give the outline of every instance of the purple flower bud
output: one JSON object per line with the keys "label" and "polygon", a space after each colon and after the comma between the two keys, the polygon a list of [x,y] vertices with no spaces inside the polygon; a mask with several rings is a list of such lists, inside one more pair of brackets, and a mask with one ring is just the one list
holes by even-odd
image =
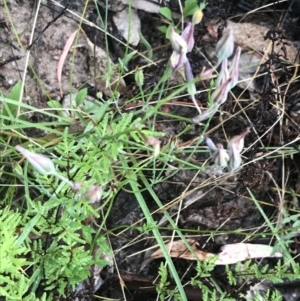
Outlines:
{"label": "purple flower bud", "polygon": [[187,60],[184,65],[184,69],[185,73],[186,82],[192,84],[190,85],[189,85],[191,93],[189,94],[196,94],[196,89],[194,81],[194,78],[191,66],[189,60]]}
{"label": "purple flower bud", "polygon": [[194,40],[194,24],[190,22],[189,22],[187,26],[184,29],[181,35],[182,38],[186,41],[187,45],[187,52],[191,52],[194,46],[195,41]]}
{"label": "purple flower bud", "polygon": [[230,85],[230,89],[231,89],[236,86],[237,82],[238,82],[239,72],[239,64],[241,52],[241,48],[242,47],[238,46],[235,53],[232,63],[231,68],[230,66],[229,73],[230,77],[232,77],[232,81]]}
{"label": "purple flower bud", "polygon": [[209,149],[211,154],[212,154],[218,149],[217,147],[212,140],[208,137],[206,137],[206,143]]}
{"label": "purple flower bud", "polygon": [[219,106],[224,103],[227,99],[228,93],[230,89],[230,84],[232,80],[232,78],[228,78],[221,86],[218,86],[212,94],[211,96],[211,100],[215,103],[217,103]]}
{"label": "purple flower bud", "polygon": [[235,136],[229,141],[229,145],[232,145],[240,154],[244,147],[244,139],[249,132],[250,134],[250,129],[248,126],[245,131],[244,131],[239,135]]}
{"label": "purple flower bud", "polygon": [[234,49],[234,38],[232,30],[233,29],[227,28],[223,30],[223,34],[219,41],[217,42],[216,47],[216,55],[218,59],[217,67],[224,59],[225,59],[229,58],[232,54]]}
{"label": "purple flower bud", "polygon": [[26,149],[19,145],[17,145],[16,148],[29,162],[38,172],[44,175],[56,175],[56,172],[54,164],[51,159],[43,155],[32,152]]}
{"label": "purple flower bud", "polygon": [[229,78],[228,64],[228,60],[226,59],[222,60],[221,69],[218,76],[216,80],[216,87],[218,87],[225,83]]}
{"label": "purple flower bud", "polygon": [[229,151],[230,160],[229,164],[230,166],[230,170],[233,171],[238,168],[241,164],[242,159],[241,158],[240,154],[244,147],[244,139],[247,134],[250,133],[250,128],[247,128],[246,130],[239,135],[235,136],[230,140],[228,145]]}
{"label": "purple flower bud", "polygon": [[200,115],[202,112],[196,100],[195,95],[197,92],[194,80],[194,78],[191,66],[189,60],[187,60],[184,64],[184,68],[186,80],[187,84],[188,84],[187,89],[190,96],[195,106],[199,113]]}
{"label": "purple flower bud", "polygon": [[181,36],[175,32],[174,28],[172,27],[171,26],[170,40],[174,51],[173,52],[170,59],[173,70],[176,71],[182,67],[183,65],[187,60],[186,54],[192,50],[194,46],[194,24],[190,22],[188,24],[183,31],[181,35]]}

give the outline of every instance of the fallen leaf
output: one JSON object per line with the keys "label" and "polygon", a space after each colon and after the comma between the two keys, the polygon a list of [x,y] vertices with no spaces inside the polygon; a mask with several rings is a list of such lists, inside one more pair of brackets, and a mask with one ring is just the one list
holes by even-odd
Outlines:
{"label": "fallen leaf", "polygon": [[60,89],[60,95],[62,98],[63,94],[61,82],[62,69],[66,58],[69,51],[72,45],[78,31],[77,29],[76,31],[71,34],[67,41],[65,45],[62,53],[59,59],[58,65],[57,68],[57,77]]}
{"label": "fallen leaf", "polygon": [[[220,254],[215,254],[200,250],[194,240],[186,239],[193,251],[194,251],[195,255],[191,253],[184,242],[180,240],[165,244],[168,251],[170,248],[170,256],[174,258],[180,258],[188,260],[198,260],[203,261],[213,256],[218,256],[216,263],[218,265],[234,264],[238,262],[250,259],[258,258],[273,257],[282,257],[282,255],[279,251],[272,254],[273,250],[272,246],[258,244],[240,243],[224,245],[221,250]],[[152,259],[162,258],[163,254],[161,248],[153,253],[150,257]],[[149,259],[146,259],[146,262],[149,263]],[[143,268],[146,264],[142,264]]]}
{"label": "fallen leaf", "polygon": [[[195,241],[191,239],[187,239],[187,241],[197,256],[197,258],[195,258],[194,254],[191,253],[184,242],[180,240],[171,242],[171,243],[166,244],[166,248],[169,250],[170,248],[170,256],[174,258],[181,258],[189,260],[198,260],[203,261],[209,257],[214,255],[216,254],[209,253],[201,250],[196,247],[196,243]],[[155,251],[151,256],[152,259],[160,258],[164,256],[160,248],[159,250]]]}
{"label": "fallen leaf", "polygon": [[221,252],[218,257],[216,264],[220,265],[233,264],[242,261],[250,259],[258,258],[273,257],[282,257],[282,255],[279,251],[272,254],[273,250],[272,246],[257,244],[241,243],[237,243],[233,244],[224,245]]}

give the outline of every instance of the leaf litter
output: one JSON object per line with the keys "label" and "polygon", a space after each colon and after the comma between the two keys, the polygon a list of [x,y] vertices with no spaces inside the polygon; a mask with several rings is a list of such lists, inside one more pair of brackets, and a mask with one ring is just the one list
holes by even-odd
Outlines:
{"label": "leaf litter", "polygon": [[[173,258],[179,258],[193,261],[198,260],[202,261],[209,260],[210,257],[217,257],[215,264],[220,265],[234,264],[243,261],[251,259],[262,258],[269,258],[273,257],[278,258],[284,256],[279,252],[274,252],[274,247],[266,245],[258,244],[241,243],[227,244],[221,247],[221,251],[218,253],[212,253],[199,249],[195,240],[187,239],[187,241],[185,242],[181,240],[174,241],[166,244],[166,247],[169,251],[170,256]],[[141,266],[141,271],[151,260],[165,257],[160,249],[151,254],[150,258],[144,261]],[[186,243],[187,242],[194,252],[192,253],[187,247]]]}

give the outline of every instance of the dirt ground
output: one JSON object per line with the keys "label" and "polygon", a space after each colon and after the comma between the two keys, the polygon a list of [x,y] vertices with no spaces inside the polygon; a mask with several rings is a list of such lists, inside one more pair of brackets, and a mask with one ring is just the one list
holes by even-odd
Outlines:
{"label": "dirt ground", "polygon": [[[218,27],[233,26],[236,42],[243,47],[243,60],[241,64],[249,65],[249,60],[255,65],[261,60],[247,54],[250,50],[260,53],[270,45],[267,33],[276,40],[276,49],[269,52],[280,54],[267,60],[260,71],[264,76],[254,76],[256,69],[246,68],[241,73],[241,79],[247,80],[233,90],[228,100],[222,107],[223,115],[213,117],[208,134],[214,141],[226,143],[228,138],[240,133],[248,126],[252,129],[245,141],[246,150],[243,154],[244,160],[249,163],[233,177],[216,177],[190,170],[182,170],[168,180],[153,187],[163,204],[167,204],[187,191],[191,191],[184,199],[178,226],[185,229],[201,229],[218,231],[214,241],[204,247],[210,250],[218,250],[222,244],[240,242],[245,238],[235,234],[227,234],[239,229],[265,231],[264,221],[256,206],[248,197],[247,187],[253,192],[256,198],[265,202],[264,209],[268,216],[276,216],[279,201],[279,197],[274,187],[281,187],[284,180],[286,190],[300,191],[299,168],[300,158],[298,154],[284,159],[280,156],[254,161],[257,157],[265,154],[257,140],[259,136],[264,145],[280,147],[287,144],[299,151],[299,143],[291,143],[299,134],[299,95],[298,70],[291,66],[298,61],[298,46],[300,42],[300,22],[298,8],[295,4],[288,12],[289,2],[283,3],[246,15],[250,10],[244,1],[208,1],[202,23],[197,26],[195,47],[189,55],[194,75],[199,75],[203,67],[209,67],[207,59],[213,60]],[[88,87],[89,93],[93,98],[98,90],[108,97],[110,93],[100,77],[106,73],[108,59],[115,63],[125,52],[125,46],[114,38],[109,39],[109,59],[105,51],[98,50],[104,45],[104,33],[97,29],[99,23],[94,3],[81,0],[72,1],[67,12],[59,15],[67,1],[60,1],[61,7],[53,1],[42,0],[35,26],[34,21],[38,1],[8,0],[7,5],[15,28],[11,25],[5,5],[0,3],[0,90],[5,95],[22,78],[26,67],[25,98],[27,103],[37,108],[46,108],[48,100],[53,99],[63,103],[64,96],[83,87]],[[128,300],[156,300],[156,290],[152,284],[160,262],[154,260],[140,272],[140,268],[144,260],[144,253],[131,257],[130,255],[152,244],[152,240],[139,240],[135,243],[128,244],[135,240],[139,233],[130,229],[119,235],[115,233],[111,236],[112,247],[119,252],[114,255],[127,289]],[[159,64],[145,69],[145,87],[153,87],[161,76],[172,51],[164,35],[156,29],[162,24],[162,18],[156,13],[138,9],[137,13],[141,21],[141,31],[154,50],[152,59]],[[140,219],[141,211],[134,196],[124,190],[117,196],[106,226],[108,230],[119,225],[132,225]],[[107,298],[123,299],[117,273],[103,270],[100,275],[106,281],[96,293]],[[74,47],[68,55],[62,71],[62,84],[60,89],[57,77],[58,62],[67,40],[77,30],[82,14],[89,20],[89,24],[84,23]],[[174,138],[186,125],[182,122],[174,122],[170,119],[157,119],[157,129],[165,132],[168,138]],[[133,75],[123,78],[118,88],[121,102],[135,95],[137,91]],[[173,114],[190,118],[195,115],[194,107],[177,105],[179,102],[190,103],[189,97],[182,97],[166,108]],[[300,300],[299,283],[288,283],[275,288],[284,293],[285,300]],[[109,8],[109,33],[126,43],[112,21],[116,11],[127,6],[117,1],[114,7]],[[201,126],[196,125],[180,139],[179,145],[193,145],[202,132]],[[187,278],[192,277],[192,272],[187,272],[190,263],[178,258],[175,263],[179,274]],[[186,290],[189,300],[201,300],[200,290],[188,286]],[[223,272],[222,267],[214,272],[215,280],[226,290],[228,285],[222,278]],[[141,56],[129,61],[128,69],[132,70],[146,63]],[[177,2],[166,1],[161,4],[170,7],[174,13],[180,15],[180,8]],[[38,38],[31,47],[28,66],[26,62],[33,25],[35,29],[33,39]],[[173,75],[168,83],[169,87],[183,82],[179,75]],[[193,162],[205,162],[209,157],[200,153],[193,156]],[[205,92],[196,95],[202,106],[206,108],[207,98]],[[202,246],[208,237],[189,233]],[[196,84],[200,92],[209,87],[209,83],[204,81]],[[157,209],[150,195],[144,194],[152,210]],[[159,212],[156,217],[161,226],[168,226]],[[145,51],[144,45],[130,46],[140,52]],[[99,10],[104,14],[104,1],[99,1]],[[292,247],[299,255],[299,246],[296,240]],[[273,67],[281,70],[275,73],[267,73]],[[171,214],[179,209],[176,205],[170,208]],[[287,204],[292,201],[291,195],[286,195]],[[9,63],[1,64],[15,57],[19,58]],[[242,22],[243,26],[236,27],[237,22]],[[284,101],[280,103],[278,95],[282,96]],[[299,210],[299,201],[293,209]],[[32,123],[38,121],[33,114]],[[16,31],[21,39],[16,39]],[[270,30],[279,24],[276,30]]]}

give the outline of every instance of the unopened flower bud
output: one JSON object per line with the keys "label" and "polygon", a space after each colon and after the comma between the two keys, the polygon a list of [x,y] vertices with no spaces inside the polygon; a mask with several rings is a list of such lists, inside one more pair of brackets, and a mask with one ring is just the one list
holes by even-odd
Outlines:
{"label": "unopened flower bud", "polygon": [[244,147],[244,139],[249,132],[250,134],[250,129],[248,126],[245,131],[244,131],[239,135],[233,137],[229,142],[229,146],[232,145],[240,154]]}
{"label": "unopened flower bud", "polygon": [[171,65],[174,71],[176,71],[180,69],[187,60],[186,53],[187,55],[187,47],[188,47],[187,43],[181,36],[176,33],[173,27],[171,29],[170,40],[174,51],[173,52],[170,59]]}
{"label": "unopened flower bud", "polygon": [[213,154],[217,149],[217,147],[212,140],[208,137],[206,137],[206,143],[209,149],[211,154]]}
{"label": "unopened flower bud", "polygon": [[241,48],[242,47],[238,46],[235,53],[232,63],[232,64],[229,70],[229,75],[232,79],[232,81],[230,84],[230,89],[231,89],[236,86],[237,82],[238,82],[239,72],[239,65],[241,52]]}
{"label": "unopened flower bud", "polygon": [[215,77],[213,73],[214,71],[214,69],[213,68],[205,70],[205,66],[199,75],[198,78],[201,80],[209,80]]}
{"label": "unopened flower bud", "polygon": [[234,147],[230,146],[229,149],[229,157],[230,155],[229,168],[231,172],[232,172],[238,168],[240,167],[242,160],[240,153]]}
{"label": "unopened flower bud", "polygon": [[171,45],[172,45],[172,49],[178,54],[187,53],[187,43],[184,38],[180,36],[180,35],[176,33],[173,27],[171,27],[170,37]]}
{"label": "unopened flower bud", "polygon": [[203,12],[199,7],[194,13],[192,19],[192,23],[195,25],[201,22],[201,21],[203,17]]}
{"label": "unopened flower bud", "polygon": [[224,59],[221,64],[221,69],[218,76],[216,80],[216,87],[218,87],[225,83],[229,78],[228,64],[228,60],[226,59]]}
{"label": "unopened flower bud", "polygon": [[242,161],[240,153],[241,153],[244,147],[244,139],[246,135],[250,132],[250,128],[247,128],[246,130],[239,135],[233,137],[229,142],[228,146],[229,150],[230,162],[229,161],[230,170],[233,171],[238,168],[241,164]]}
{"label": "unopened flower bud", "polygon": [[223,34],[219,41],[217,42],[216,47],[216,55],[218,59],[218,63],[217,66],[225,59],[229,58],[232,54],[234,49],[234,38],[232,30],[233,29],[227,28],[225,30],[224,28]]}
{"label": "unopened flower bud", "polygon": [[227,167],[228,165],[229,160],[230,162],[230,157],[227,151],[228,150],[225,150],[222,144],[217,144],[217,149],[214,155],[214,161],[215,165],[220,167],[221,168]]}
{"label": "unopened flower bud", "polygon": [[230,82],[233,80],[230,78],[228,78],[222,85],[217,87],[214,91],[211,96],[211,100],[215,103],[219,105],[219,106],[224,103],[227,99],[228,93],[230,89]]}
{"label": "unopened flower bud", "polygon": [[187,90],[195,106],[199,113],[200,115],[202,112],[199,106],[195,97],[195,96],[197,92],[193,74],[191,66],[189,60],[187,60],[184,64],[184,68],[187,85]]}
{"label": "unopened flower bud", "polygon": [[90,186],[85,193],[84,196],[89,202],[90,203],[92,204],[100,201],[102,197],[102,187],[100,185],[96,184]]}
{"label": "unopened flower bud", "polygon": [[144,77],[143,70],[139,69],[135,72],[135,81],[138,87],[142,87],[144,83]]}
{"label": "unopened flower bud", "polygon": [[195,41],[194,40],[194,24],[190,22],[189,22],[182,32],[181,37],[186,41],[187,45],[187,52],[191,52],[194,46]]}
{"label": "unopened flower bud", "polygon": [[38,172],[44,175],[55,175],[56,173],[55,167],[54,164],[51,159],[41,154],[38,154],[30,151],[26,149],[19,145],[17,145],[16,148],[29,162]]}

